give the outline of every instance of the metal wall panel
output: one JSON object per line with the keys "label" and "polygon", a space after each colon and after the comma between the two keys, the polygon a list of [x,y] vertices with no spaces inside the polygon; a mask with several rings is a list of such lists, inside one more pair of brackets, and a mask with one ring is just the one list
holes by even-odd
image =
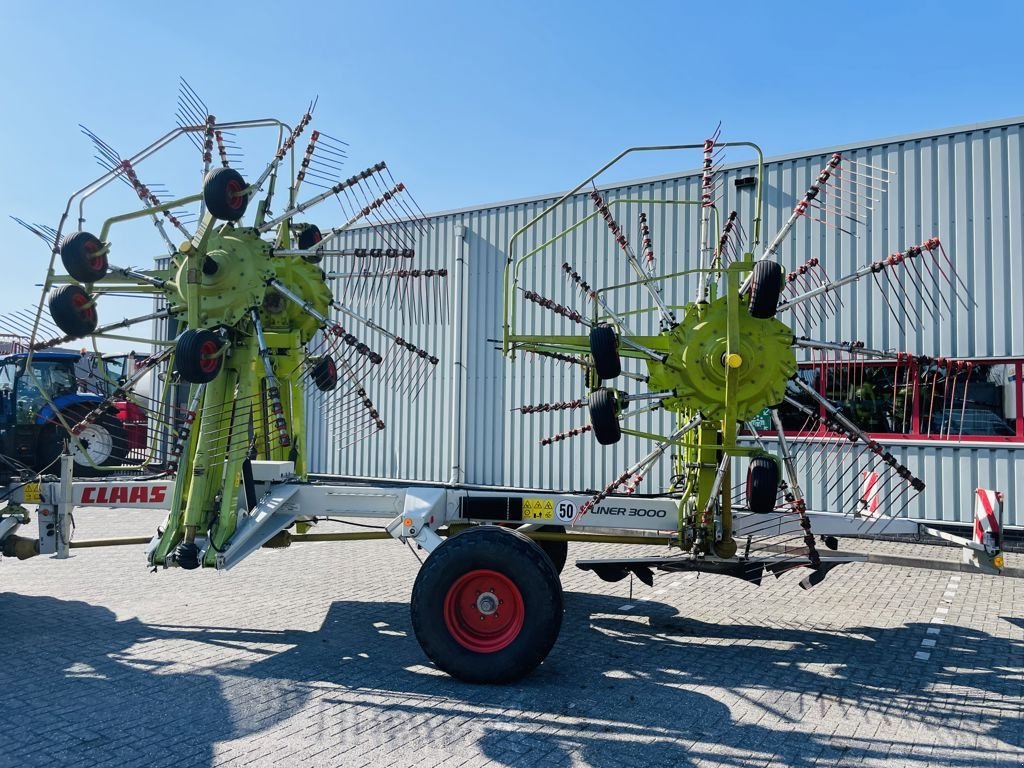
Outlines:
{"label": "metal wall panel", "polygon": [[[586,422],[583,412],[570,412],[560,420],[547,416],[522,416],[512,410],[521,405],[571,399],[582,393],[581,376],[559,363],[521,357],[509,364],[500,354],[504,270],[510,236],[556,199],[548,197],[433,215],[430,233],[417,244],[419,266],[450,269],[448,287],[453,323],[416,325],[380,308],[368,308],[381,323],[442,358],[437,372],[414,403],[393,397],[384,387],[371,387],[388,429],[354,446],[340,447],[323,429],[312,423],[311,464],[314,470],[334,474],[563,489],[599,488],[647,449],[634,439],[604,450],[591,439],[575,438],[540,448],[539,438]],[[943,240],[975,305],[969,313],[955,305],[951,318],[932,322],[920,298],[911,303],[923,322],[902,328],[885,304],[907,300],[898,281],[880,289],[867,280],[842,292],[842,311],[806,331],[819,339],[869,341],[873,346],[949,356],[1024,355],[1024,258],[1021,137],[1024,119],[838,148],[847,157],[897,172],[867,225],[851,235],[801,219],[781,246],[779,259],[788,266],[819,257],[832,279],[936,234]],[[978,483],[1006,491],[1009,524],[1024,525],[1018,448],[906,447],[899,450],[931,487],[906,511],[915,518],[969,521],[971,491]],[[573,293],[557,269],[564,258],[599,286],[625,276],[623,261],[602,222],[596,218],[551,249],[544,272],[536,261],[526,264],[527,282],[561,303],[574,303]],[[770,160],[765,166],[762,245],[783,225],[834,149]],[[653,234],[663,270],[679,270],[695,260],[699,210],[680,206],[656,218]],[[700,179],[697,172],[603,188],[605,199],[699,199]],[[737,152],[740,163],[722,170],[720,211],[738,210],[748,232],[753,226],[753,192],[733,185],[737,178],[753,175],[754,165]],[[585,194],[565,201],[550,220],[530,233],[523,246],[528,250],[594,210]],[[569,323],[534,305],[525,303],[523,320],[534,330],[571,332]],[[826,487],[811,482],[805,490],[812,505],[831,506]],[[369,232],[361,228],[341,235],[343,248],[369,244]],[[691,298],[694,286],[681,279],[669,296],[680,303]],[[668,480],[664,469],[648,478],[641,491],[655,492]],[[635,221],[638,205],[617,207],[622,223]],[[959,286],[949,275],[948,292]],[[639,426],[654,427],[653,416]],[[326,268],[341,269],[340,259]]]}

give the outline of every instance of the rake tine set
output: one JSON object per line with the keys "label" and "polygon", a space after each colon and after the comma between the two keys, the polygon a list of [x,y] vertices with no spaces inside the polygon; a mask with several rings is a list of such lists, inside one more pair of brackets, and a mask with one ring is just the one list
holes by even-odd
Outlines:
{"label": "rake tine set", "polygon": [[309,143],[304,151],[300,169],[296,176],[296,189],[308,178],[310,184],[325,189],[332,187],[341,180],[341,171],[348,157],[347,151],[348,143],[330,136],[318,130],[314,130],[311,134]]}
{"label": "rake tine set", "polygon": [[[117,173],[119,178],[134,190],[139,199],[147,208],[161,206],[161,201],[159,196],[172,197],[163,185],[146,185],[139,179],[134,168],[130,162],[124,159],[109,145],[84,125],[80,125],[81,132],[88,137],[98,152],[95,158],[100,166],[105,170]],[[186,212],[162,211],[152,213],[152,219],[160,235],[171,253],[176,252],[176,245],[165,229],[165,221],[174,227],[187,239],[191,239],[192,235],[181,218],[189,218]]]}

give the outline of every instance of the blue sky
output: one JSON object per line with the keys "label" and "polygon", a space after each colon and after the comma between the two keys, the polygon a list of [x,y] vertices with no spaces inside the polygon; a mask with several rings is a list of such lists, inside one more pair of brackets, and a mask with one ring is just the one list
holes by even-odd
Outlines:
{"label": "blue sky", "polygon": [[[78,132],[82,122],[127,156],[173,127],[178,76],[188,79],[220,120],[272,116],[294,123],[312,97],[319,95],[315,126],[352,144],[350,173],[384,158],[428,212],[568,189],[621,149],[631,145],[700,141],[722,120],[725,138],[755,140],[770,155],[1024,114],[1019,48],[1024,16],[1019,3],[743,3],[685,3],[425,2],[217,3],[182,0],[172,3],[48,2],[0,4],[4,44],[0,48],[0,143],[5,184],[0,189],[0,235],[7,249],[0,312],[32,304],[49,256],[45,246],[9,219],[10,214],[55,226],[69,194],[99,175],[90,144]],[[141,264],[160,248],[158,239],[131,236],[119,243],[115,263]],[[132,207],[133,197],[127,187],[92,211],[91,225]],[[637,164],[622,171],[629,177],[684,169]]]}

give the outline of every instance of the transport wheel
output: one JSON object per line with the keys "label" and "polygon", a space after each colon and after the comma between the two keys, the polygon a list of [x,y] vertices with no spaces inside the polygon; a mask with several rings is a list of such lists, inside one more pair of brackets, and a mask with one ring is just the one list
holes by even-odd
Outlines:
{"label": "transport wheel", "polygon": [[49,308],[51,316],[54,322],[64,333],[73,338],[79,338],[90,334],[96,329],[98,322],[98,316],[92,298],[80,285],[66,285],[58,288],[51,294],[49,301]]}
{"label": "transport wheel", "polygon": [[599,443],[603,445],[609,445],[617,443],[621,438],[617,409],[613,393],[610,389],[602,388],[591,393],[589,397],[588,408],[594,435]]}
{"label": "transport wheel", "polygon": [[774,318],[784,283],[784,274],[782,266],[776,262],[767,260],[762,260],[755,263],[751,274],[750,297],[748,309],[751,316],[760,319]]}
{"label": "transport wheel", "polygon": [[558,637],[563,611],[561,584],[551,562],[541,549],[523,534],[496,526],[479,526],[444,541],[432,552],[420,570],[412,591],[411,615],[414,632],[424,652],[443,672],[470,683],[505,683],[523,678],[543,662]]}
{"label": "transport wheel", "polygon": [[337,386],[338,378],[337,366],[332,356],[328,355],[322,358],[316,363],[312,369],[311,374],[313,381],[318,390],[325,392],[334,390]]}
{"label": "transport wheel", "polygon": [[305,250],[311,248],[322,240],[322,234],[319,228],[314,225],[310,225],[299,233],[297,243],[299,250]]}
{"label": "transport wheel", "polygon": [[108,271],[108,262],[106,254],[102,253],[103,244],[97,237],[87,232],[79,231],[71,234],[63,240],[60,251],[62,262],[68,274],[75,279],[83,283],[93,283],[105,277]]}
{"label": "transport wheel", "polygon": [[[37,449],[37,469],[55,473],[60,471],[55,463],[62,453],[67,440],[74,462],[74,475],[79,477],[103,475],[108,467],[118,467],[124,464],[127,454],[127,433],[122,423],[112,413],[104,413],[84,427],[77,435],[77,442],[68,435],[63,425],[56,421],[44,425],[40,431]],[[61,412],[69,427],[73,427],[89,413],[89,409],[80,407]]]}
{"label": "transport wheel", "polygon": [[753,458],[748,465],[746,489],[747,505],[750,510],[755,513],[771,513],[775,509],[780,480],[778,463],[772,459],[764,456]]}
{"label": "transport wheel", "polygon": [[207,329],[188,329],[177,338],[175,349],[175,365],[179,374],[184,381],[197,384],[210,382],[218,375],[223,364],[223,357],[220,353],[224,341],[215,333]]}
{"label": "transport wheel", "polygon": [[596,373],[603,380],[613,379],[621,374],[621,362],[618,351],[618,339],[614,329],[606,325],[592,327],[589,336],[589,342]]}
{"label": "transport wheel", "polygon": [[215,218],[227,221],[238,221],[243,217],[248,203],[248,194],[243,192],[247,186],[242,176],[234,169],[221,167],[211,170],[206,176],[203,183],[203,198],[207,209]]}

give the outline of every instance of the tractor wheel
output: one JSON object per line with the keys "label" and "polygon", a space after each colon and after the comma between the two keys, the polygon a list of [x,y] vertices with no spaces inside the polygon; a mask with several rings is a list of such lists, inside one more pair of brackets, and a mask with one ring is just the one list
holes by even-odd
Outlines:
{"label": "tractor wheel", "polygon": [[92,297],[79,285],[65,285],[54,290],[49,299],[49,308],[51,316],[54,322],[64,333],[73,338],[78,338],[86,336],[94,332],[98,323],[98,316]]}
{"label": "tractor wheel", "polygon": [[760,319],[769,319],[775,316],[784,283],[784,274],[782,266],[776,262],[767,260],[762,260],[755,263],[751,274],[750,297],[748,309],[751,316]]}
{"label": "tractor wheel", "polygon": [[[568,549],[568,542],[564,541],[544,540],[533,540],[548,557],[557,574],[561,575],[567,561]],[[565,529],[563,526],[551,525],[545,525],[536,530],[537,532],[546,533],[565,533]]]}
{"label": "tractor wheel", "polygon": [[758,513],[770,513],[775,509],[778,493],[780,479],[778,462],[764,456],[753,458],[748,465],[746,489],[747,505],[751,512]]}
{"label": "tractor wheel", "polygon": [[210,382],[217,376],[223,366],[223,357],[220,353],[224,343],[220,336],[207,329],[188,329],[177,338],[175,349],[175,365],[179,374],[184,381],[197,384]]}
{"label": "tractor wheel", "polygon": [[243,217],[250,197],[245,192],[247,185],[242,176],[234,169],[221,167],[211,170],[206,176],[203,183],[203,198],[207,209],[215,218],[226,221],[238,221]]}
{"label": "tractor wheel", "polygon": [[311,371],[311,375],[314,383],[318,390],[325,392],[334,390],[338,382],[338,373],[336,364],[332,356],[328,355],[321,358],[313,367]]}
{"label": "tractor wheel", "polygon": [[[40,432],[37,454],[37,470],[48,468],[52,474],[60,471],[55,465],[67,441],[74,462],[74,475],[80,477],[90,477],[104,474],[109,468],[123,466],[128,452],[127,434],[123,424],[112,413],[104,413],[83,427],[76,436],[77,441],[70,436],[62,424],[56,420],[44,425]],[[75,427],[91,410],[80,406],[62,412],[62,416],[70,427]]]}
{"label": "tractor wheel", "polygon": [[299,233],[297,241],[298,249],[302,250],[306,250],[311,248],[322,241],[322,234],[319,228],[314,225],[310,225]]}
{"label": "tractor wheel", "polygon": [[609,326],[595,326],[590,330],[589,339],[590,347],[596,373],[603,380],[613,379],[621,374],[621,362],[618,351],[618,339],[614,329]]}
{"label": "tractor wheel", "polygon": [[523,678],[543,662],[558,637],[563,613],[562,590],[557,574],[543,551],[523,534],[495,526],[479,526],[444,541],[430,554],[416,578],[411,599],[411,615],[414,632],[424,652],[440,669],[456,678],[473,683],[507,683]]}
{"label": "tractor wheel", "polygon": [[60,249],[61,258],[66,271],[71,277],[83,283],[93,283],[105,277],[108,271],[108,262],[106,254],[101,252],[104,244],[95,236],[87,232],[80,231],[71,234],[65,238]]}
{"label": "tractor wheel", "polygon": [[601,388],[591,393],[589,397],[588,408],[594,435],[599,443],[603,445],[609,445],[617,443],[621,438],[617,409],[612,390]]}

